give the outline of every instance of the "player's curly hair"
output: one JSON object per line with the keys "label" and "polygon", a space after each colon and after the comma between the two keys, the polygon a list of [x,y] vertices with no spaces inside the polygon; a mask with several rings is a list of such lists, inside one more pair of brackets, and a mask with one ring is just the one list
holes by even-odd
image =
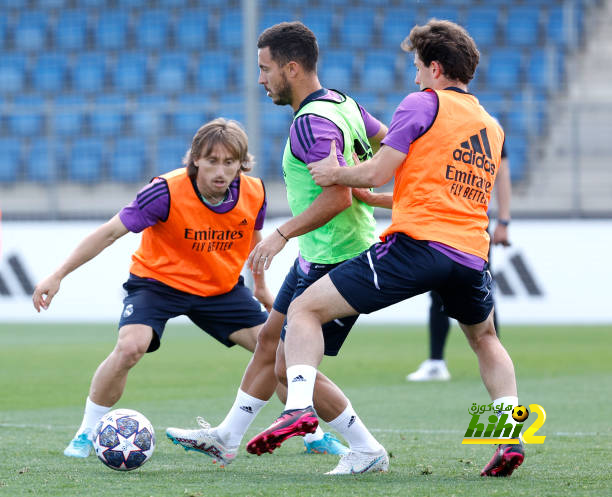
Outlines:
{"label": "player's curly hair", "polygon": [[260,49],[268,47],[270,51],[271,58],[281,67],[292,61],[296,61],[308,72],[315,72],[318,58],[318,46],[316,37],[312,31],[302,23],[298,21],[292,22],[282,22],[272,26],[263,31],[258,38],[257,47]]}
{"label": "player's curly hair", "polygon": [[240,161],[241,165],[240,171],[245,172],[250,171],[254,165],[254,157],[248,151],[248,138],[246,133],[237,121],[220,118],[216,118],[199,128],[192,141],[191,148],[188,150],[183,159],[183,164],[187,166],[187,172],[189,177],[194,178],[197,174],[197,167],[194,162],[200,158],[209,156],[216,145],[221,145],[227,149],[232,155],[232,157]]}
{"label": "player's curly hair", "polygon": [[480,54],[474,41],[467,31],[461,26],[451,21],[432,19],[425,25],[413,27],[409,35],[401,44],[402,49],[406,51],[415,51],[425,66],[429,67],[432,61],[436,61],[441,64],[444,76],[451,80],[459,81],[465,84],[472,80],[477,66],[479,62]]}

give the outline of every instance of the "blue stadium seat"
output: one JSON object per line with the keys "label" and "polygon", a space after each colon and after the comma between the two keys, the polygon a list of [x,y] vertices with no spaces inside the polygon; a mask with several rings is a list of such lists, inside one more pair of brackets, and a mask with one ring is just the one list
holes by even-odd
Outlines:
{"label": "blue stadium seat", "polygon": [[319,46],[327,46],[331,43],[333,35],[333,27],[332,14],[328,8],[311,8],[306,10],[302,17],[302,22],[312,30],[317,38]]}
{"label": "blue stadium seat", "polygon": [[380,105],[379,100],[376,94],[368,91],[362,92],[348,92],[349,96],[351,97],[368,112],[377,118],[380,118],[382,111],[382,105]]}
{"label": "blue stadium seat", "polygon": [[540,10],[537,6],[513,6],[508,9],[507,20],[505,24],[506,28],[506,41],[508,45],[532,47],[537,44],[540,30],[539,26]]}
{"label": "blue stadium seat", "polygon": [[65,7],[68,2],[68,0],[36,0],[35,4],[40,8],[49,9],[57,9]]}
{"label": "blue stadium seat", "polygon": [[81,10],[72,10],[70,11],[64,11],[60,12],[55,28],[54,36],[56,47],[63,50],[82,50],[86,46],[87,38],[87,15],[85,11]]}
{"label": "blue stadium seat", "polygon": [[[158,3],[160,7],[186,7],[189,2],[189,0],[158,0]],[[214,3],[214,0],[210,0],[207,4],[208,5],[212,4],[210,2]]]}
{"label": "blue stadium seat", "polygon": [[499,9],[492,6],[484,6],[480,7],[471,7],[467,12],[465,27],[473,38],[478,46],[484,47],[495,44],[497,36],[498,26]]}
{"label": "blue stadium seat", "polygon": [[141,95],[138,99],[138,105],[135,111],[133,112],[131,121],[132,131],[135,135],[148,136],[153,136],[165,133],[165,116],[167,112],[168,98],[165,94],[149,94],[147,95]]}
{"label": "blue stadium seat", "polygon": [[177,48],[187,50],[202,50],[207,44],[207,40],[209,29],[208,25],[209,19],[208,13],[203,10],[188,10],[182,13],[175,25],[175,36]]}
{"label": "blue stadium seat", "polygon": [[79,6],[82,8],[92,8],[101,9],[107,6],[107,0],[79,0]]}
{"label": "blue stadium seat", "polygon": [[123,11],[102,11],[94,27],[94,36],[96,44],[96,48],[105,50],[122,49],[127,45],[128,25],[128,14]]}
{"label": "blue stadium seat", "polygon": [[90,117],[91,128],[94,135],[113,136],[117,136],[122,132],[126,119],[126,111],[127,101],[124,95],[118,94],[102,94],[96,98],[96,104]]}
{"label": "blue stadium seat", "polygon": [[416,66],[414,65],[414,61],[413,56],[406,54],[404,56],[404,87],[407,92],[419,91],[419,86],[415,85],[415,80],[417,72]]}
{"label": "blue stadium seat", "polygon": [[245,105],[243,95],[239,93],[223,93],[219,99],[219,106],[216,113],[218,117],[223,117],[227,119],[232,119],[237,121],[244,126],[246,118],[245,113]]}
{"label": "blue stadium seat", "polygon": [[[137,44],[143,49],[149,50],[154,49],[165,49],[167,46],[167,42],[169,27],[169,17],[168,12],[160,10],[153,10],[151,11],[144,11],[136,24],[136,34]],[[179,31],[184,28],[179,25]]]}
{"label": "blue stadium seat", "polygon": [[28,180],[40,183],[48,183],[58,179],[57,143],[51,140],[33,140],[25,156],[24,162],[26,170],[26,176]]}
{"label": "blue stadium seat", "polygon": [[214,90],[221,91],[228,88],[230,84],[231,55],[226,52],[206,52],[200,59],[197,70],[197,87],[207,90]]}
{"label": "blue stadium seat", "polygon": [[29,12],[23,9],[16,24],[14,34],[14,44],[17,49],[27,51],[42,50],[46,48],[47,26],[47,17],[46,13],[38,11],[34,12]]}
{"label": "blue stadium seat", "polygon": [[3,12],[0,11],[0,47],[4,47],[5,45],[5,40],[7,25],[7,13]]}
{"label": "blue stadium seat", "polygon": [[147,56],[143,53],[122,53],[118,59],[116,65],[112,71],[112,79],[116,91],[130,92],[135,91],[140,92],[144,90],[147,78]]}
{"label": "blue stadium seat", "polygon": [[0,57],[0,94],[12,93],[17,92],[22,92],[25,85],[25,75],[26,57],[20,54],[8,53],[3,53]]}
{"label": "blue stadium seat", "polygon": [[508,156],[510,167],[510,175],[513,182],[522,180],[526,173],[528,157],[528,145],[526,136],[517,134],[511,135],[506,134],[505,144]]}
{"label": "blue stadium seat", "polygon": [[18,172],[21,165],[21,146],[20,141],[13,138],[0,138],[0,150],[3,150],[0,154],[0,183],[10,183],[16,181],[18,177]]}
{"label": "blue stadium seat", "polygon": [[166,92],[178,92],[184,90],[187,84],[188,56],[183,53],[163,53],[160,57],[154,74],[155,84],[158,90]]}
{"label": "blue stadium seat", "polygon": [[521,83],[520,78],[522,58],[521,53],[515,49],[508,48],[506,49],[495,49],[490,51],[488,65],[486,73],[488,87],[498,89],[512,89],[517,87]]}
{"label": "blue stadium seat", "polygon": [[32,72],[33,84],[35,89],[42,92],[60,92],[64,90],[66,85],[66,68],[67,64],[66,57],[62,54],[46,54],[39,56]]}
{"label": "blue stadium seat", "polygon": [[482,80],[482,75],[485,71],[484,67],[479,64],[476,69],[476,70],[472,79],[469,83],[469,91],[472,92],[478,90],[484,86]]}
{"label": "blue stadium seat", "polygon": [[222,13],[219,23],[218,39],[219,45],[225,49],[236,49],[242,47],[243,22],[240,10],[229,10],[229,11]]}
{"label": "blue stadium seat", "polygon": [[43,111],[44,103],[44,99],[39,96],[17,96],[14,100],[13,114],[9,115],[9,127],[12,133],[19,136],[36,136],[42,134],[44,123]]}
{"label": "blue stadium seat", "polygon": [[148,164],[146,154],[146,149],[145,142],[140,138],[131,138],[121,137],[116,140],[114,152],[110,164],[110,180],[126,183],[140,182],[146,179],[145,174]]}
{"label": "blue stadium seat", "polygon": [[507,116],[508,133],[517,134],[525,134],[529,136],[539,136],[543,132],[544,126],[546,104],[547,100],[542,94],[534,93],[516,93],[513,97]]}
{"label": "blue stadium seat", "polygon": [[397,8],[390,8],[385,10],[385,15],[382,26],[382,41],[383,45],[395,50],[399,50],[400,45],[409,34],[412,27],[416,22],[415,9]]}
{"label": "blue stadium seat", "polygon": [[83,95],[72,94],[70,95],[61,95],[57,96],[54,103],[55,107],[51,115],[50,134],[57,134],[63,137],[73,137],[82,133],[85,127],[86,101]]}
{"label": "blue stadium seat", "polygon": [[[567,47],[570,43],[574,42],[578,43],[581,39],[584,16],[583,10],[575,4],[569,4],[568,6],[562,5],[555,5],[550,8],[546,25],[546,30],[549,40],[562,47]],[[572,38],[573,34],[577,37],[574,41]]]}
{"label": "blue stadium seat", "polygon": [[72,77],[72,85],[75,90],[85,93],[93,93],[103,91],[105,83],[106,59],[104,53],[83,53],[78,56],[76,61],[73,66]]}
{"label": "blue stadium seat", "polygon": [[178,168],[182,167],[182,159],[189,148],[191,143],[190,138],[182,137],[163,137],[157,141],[157,162],[156,160],[154,175],[165,173]]}
{"label": "blue stadium seat", "polygon": [[147,7],[151,4],[150,0],[118,0],[118,6],[122,8],[140,8]]}
{"label": "blue stadium seat", "polygon": [[292,113],[284,106],[280,107],[276,105],[272,106],[268,98],[268,101],[264,100],[260,101],[260,118],[261,128],[263,131],[262,139],[266,142],[271,138],[278,137],[287,137],[292,121]]}
{"label": "blue stadium seat", "polygon": [[460,14],[459,9],[453,6],[446,5],[444,6],[436,6],[428,7],[425,12],[425,18],[420,20],[423,22],[427,22],[431,18],[435,18],[441,20],[447,20],[452,21],[458,23],[463,23]]}
{"label": "blue stadium seat", "polygon": [[185,136],[194,135],[198,129],[210,119],[211,114],[210,110],[211,106],[211,98],[206,94],[189,94],[187,95],[181,95],[178,100],[177,104],[173,107],[172,122],[174,130],[178,135]]}
{"label": "blue stadium seat", "polygon": [[258,26],[258,33],[260,33],[267,28],[273,25],[277,24],[281,22],[290,22],[295,20],[294,16],[290,8],[284,7],[281,9],[265,9],[259,19]]}
{"label": "blue stadium seat", "polygon": [[366,54],[364,63],[364,67],[361,73],[361,90],[382,91],[393,89],[396,85],[395,70],[395,62],[396,58],[394,54],[387,52],[379,52],[371,51]]}
{"label": "blue stadium seat", "polygon": [[552,91],[558,88],[563,76],[563,72],[562,59],[555,48],[550,47],[546,49],[539,48],[531,51],[526,73],[528,78],[528,83],[533,87],[540,90],[547,90]]}
{"label": "blue stadium seat", "polygon": [[328,88],[335,88],[343,91],[347,91],[352,88],[353,60],[354,56],[352,52],[347,50],[338,50],[334,51],[330,50],[325,53],[322,57],[321,63],[319,65],[320,69],[321,83]]}
{"label": "blue stadium seat", "polygon": [[361,8],[346,9],[341,26],[339,31],[340,45],[345,48],[364,48],[372,46],[374,35],[375,9]]}
{"label": "blue stadium seat", "polygon": [[498,119],[507,111],[509,106],[503,93],[499,91],[491,90],[480,91],[474,92],[480,103],[488,112]]}
{"label": "blue stadium seat", "polygon": [[99,138],[77,138],[70,148],[68,156],[67,166],[68,180],[81,183],[93,183],[98,182],[102,179],[103,173],[104,151],[105,150],[104,141]]}

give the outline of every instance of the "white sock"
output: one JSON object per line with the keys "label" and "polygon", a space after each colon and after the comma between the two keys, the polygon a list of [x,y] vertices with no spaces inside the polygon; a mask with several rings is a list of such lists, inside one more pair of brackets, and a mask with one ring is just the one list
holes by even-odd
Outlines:
{"label": "white sock", "polygon": [[88,429],[92,431],[96,426],[99,420],[107,413],[112,409],[112,407],[102,406],[95,403],[88,396],[86,400],[86,404],[83,419],[81,425],[77,431],[77,436],[83,432]]}
{"label": "white sock", "polygon": [[287,375],[288,389],[287,400],[285,410],[294,409],[301,409],[313,405],[313,395],[317,369],[311,366],[305,365],[296,365],[287,368]]}
{"label": "white sock", "polygon": [[267,401],[256,398],[239,389],[234,403],[224,420],[215,428],[215,432],[229,448],[231,448],[239,446],[244,435],[262,407],[266,405]]}
{"label": "white sock", "polygon": [[344,437],[349,444],[351,450],[359,452],[375,452],[380,450],[382,446],[372,435],[360,419],[354,410],[350,402],[345,410],[336,418],[327,424]]}
{"label": "white sock", "polygon": [[[518,397],[514,396],[507,396],[503,397],[494,400],[493,405],[494,409],[498,405],[504,404],[504,408],[510,404],[513,408],[519,405],[518,402]],[[506,411],[504,410],[500,412],[495,412],[498,417],[505,413],[508,414],[508,419],[507,417],[506,423],[510,423],[514,427],[518,423],[512,416],[512,411]]]}
{"label": "white sock", "polygon": [[309,443],[310,443],[323,439],[325,433],[319,425],[314,433],[310,433],[305,435],[303,438],[304,438],[304,442]]}

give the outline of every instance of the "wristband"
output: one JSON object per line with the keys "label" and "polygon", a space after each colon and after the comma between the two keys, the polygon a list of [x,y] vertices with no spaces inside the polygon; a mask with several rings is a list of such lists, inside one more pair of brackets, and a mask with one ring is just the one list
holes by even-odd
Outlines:
{"label": "wristband", "polygon": [[280,236],[284,239],[285,239],[286,242],[290,241],[289,240],[277,227],[276,230]]}
{"label": "wristband", "polygon": [[497,221],[499,225],[505,226],[507,227],[510,223],[510,219],[498,219]]}

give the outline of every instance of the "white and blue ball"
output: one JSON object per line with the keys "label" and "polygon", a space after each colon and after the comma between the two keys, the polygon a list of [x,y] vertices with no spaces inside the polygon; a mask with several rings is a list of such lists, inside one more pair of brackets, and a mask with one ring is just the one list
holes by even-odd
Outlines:
{"label": "white and blue ball", "polygon": [[112,469],[120,471],[130,471],[140,467],[151,457],[155,448],[155,435],[153,427],[148,419],[142,414],[137,411],[129,409],[116,409],[103,416],[94,431],[93,445],[97,456],[105,465]]}

